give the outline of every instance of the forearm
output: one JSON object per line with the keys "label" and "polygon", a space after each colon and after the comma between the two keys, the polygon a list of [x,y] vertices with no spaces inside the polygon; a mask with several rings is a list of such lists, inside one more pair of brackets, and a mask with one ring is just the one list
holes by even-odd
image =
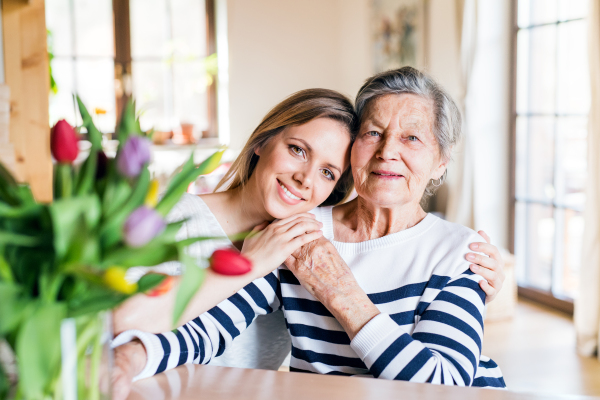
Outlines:
{"label": "forearm", "polygon": [[483,334],[482,311],[485,296],[477,283],[481,278],[466,272],[449,281],[445,288],[439,293],[422,314],[415,314],[418,321],[411,333],[399,325],[388,314],[383,314],[373,319],[362,328],[350,344],[376,377],[382,378],[467,386],[471,385],[478,367]]}
{"label": "forearm", "polygon": [[[180,277],[175,277],[176,281],[172,289],[162,296],[152,297],[142,294],[137,295],[126,301],[114,311],[114,329],[117,334],[130,329],[136,329],[152,333],[158,333],[167,331],[173,328],[172,314],[179,285]],[[190,302],[176,326],[180,326],[209,310],[241,289],[256,278],[252,272],[239,276],[222,276],[207,268],[205,280]]]}
{"label": "forearm", "polygon": [[362,328],[371,320],[380,313],[380,312],[363,290],[359,287],[341,295],[334,295],[329,299],[325,300],[324,304],[344,329],[351,340],[355,337]]}

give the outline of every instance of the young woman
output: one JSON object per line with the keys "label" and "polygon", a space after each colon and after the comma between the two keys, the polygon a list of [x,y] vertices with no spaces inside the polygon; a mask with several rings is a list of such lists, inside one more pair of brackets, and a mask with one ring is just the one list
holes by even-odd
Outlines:
{"label": "young woman", "polygon": [[[211,308],[257,278],[264,276],[282,264],[287,257],[304,244],[320,238],[322,225],[309,211],[320,205],[334,205],[343,200],[351,190],[350,151],[357,122],[351,101],[339,93],[322,89],[311,89],[296,93],[271,110],[252,134],[248,142],[220,185],[230,182],[226,191],[200,196],[186,195],[170,217],[174,220],[188,218],[181,236],[213,235],[220,236],[253,230],[260,233],[244,242],[241,252],[254,263],[252,273],[234,278],[209,275],[203,287],[196,296],[181,319],[182,324],[189,321]],[[289,339],[281,313],[272,313],[255,320],[222,356],[213,360],[212,364],[276,369],[290,349]],[[115,329],[117,333],[131,328],[156,333],[170,330],[170,316],[174,296],[173,292],[155,299],[141,296],[126,303],[115,315]],[[145,359],[136,359],[137,349],[142,344],[135,341],[117,348],[116,363],[145,365]],[[200,242],[190,248],[190,254],[199,259],[208,257],[214,249],[232,243],[225,241]],[[478,250],[491,256],[482,260],[480,266],[492,270],[501,270],[501,261],[494,258],[496,248],[486,243],[478,243]],[[123,373],[119,377],[126,388],[133,377]],[[495,287],[481,287],[492,296],[500,284]],[[115,391],[121,386],[115,382]]]}

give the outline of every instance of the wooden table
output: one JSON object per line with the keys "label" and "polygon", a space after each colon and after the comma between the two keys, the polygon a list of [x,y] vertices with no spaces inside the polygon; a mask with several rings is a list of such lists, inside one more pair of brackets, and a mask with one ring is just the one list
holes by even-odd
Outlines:
{"label": "wooden table", "polygon": [[556,396],[545,394],[537,394],[519,393],[501,390],[452,387],[368,378],[331,376],[301,373],[232,368],[211,366],[185,365],[175,369],[135,383],[128,400],[164,400],[168,399],[189,400],[193,399],[228,400],[264,400],[268,399],[311,400],[315,399],[338,400],[361,399],[418,399],[427,400],[452,399],[469,400],[473,399],[494,400],[514,399],[519,400],[564,399],[592,399],[592,397],[574,396]]}

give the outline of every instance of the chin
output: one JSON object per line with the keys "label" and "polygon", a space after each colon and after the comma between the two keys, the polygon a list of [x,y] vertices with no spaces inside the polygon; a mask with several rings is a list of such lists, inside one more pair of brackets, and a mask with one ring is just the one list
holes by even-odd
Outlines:
{"label": "chin", "polygon": [[304,212],[303,210],[299,209],[299,207],[295,207],[287,205],[279,204],[268,204],[265,208],[269,215],[276,219],[283,219],[292,216],[292,215]]}

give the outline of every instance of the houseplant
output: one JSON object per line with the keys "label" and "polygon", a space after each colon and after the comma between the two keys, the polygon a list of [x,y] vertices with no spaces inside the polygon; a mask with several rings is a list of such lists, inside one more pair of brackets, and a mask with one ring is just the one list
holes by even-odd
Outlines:
{"label": "houseplant", "polygon": [[51,148],[55,160],[54,201],[50,204],[40,204],[35,201],[28,185],[18,183],[0,163],[0,339],[16,357],[18,382],[0,365],[0,399],[12,395],[19,399],[54,399],[65,398],[98,399],[110,396],[109,390],[100,390],[100,372],[106,347],[105,311],[113,308],[133,294],[150,291],[166,278],[161,274],[147,274],[136,284],[125,281],[125,271],[132,266],[152,266],[168,261],[178,260],[185,266],[174,310],[173,321],[177,320],[202,281],[203,272],[182,249],[197,241],[211,239],[202,237],[177,241],[175,236],[184,221],[166,223],[165,218],[187,188],[199,175],[209,173],[219,165],[223,150],[218,151],[198,166],[194,165],[192,156],[184,165],[180,173],[174,177],[160,201],[156,182],[151,180],[148,165],[150,155],[148,134],[142,131],[135,115],[135,105],[131,100],[126,106],[116,132],[119,143],[116,159],[108,159],[102,151],[101,136],[84,104],[77,98],[80,113],[91,142],[90,154],[77,171],[72,164],[78,154],[76,132],[63,120],[52,129]]}

